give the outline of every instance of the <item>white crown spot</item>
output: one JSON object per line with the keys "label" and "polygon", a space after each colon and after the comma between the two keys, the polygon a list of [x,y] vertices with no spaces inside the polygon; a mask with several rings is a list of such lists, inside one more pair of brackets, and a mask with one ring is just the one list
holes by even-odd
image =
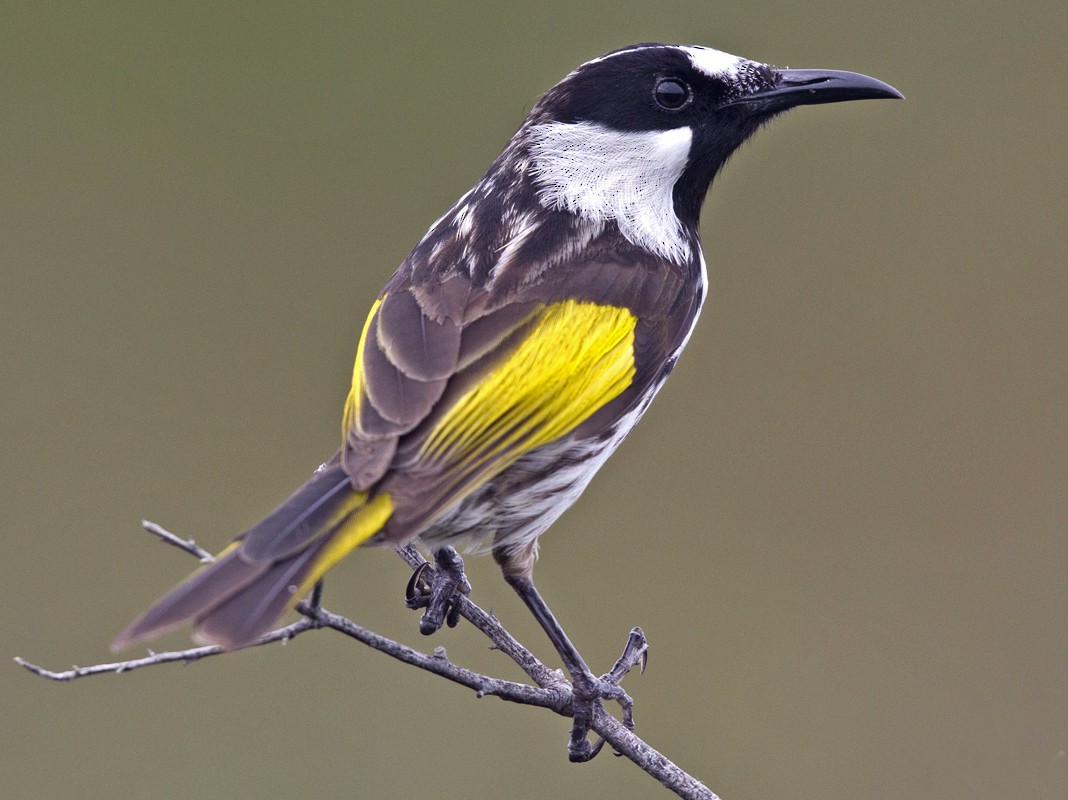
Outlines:
{"label": "white crown spot", "polygon": [[712,77],[717,77],[729,79],[736,78],[740,67],[744,59],[715,49],[697,46],[684,46],[679,48],[688,55],[695,69]]}

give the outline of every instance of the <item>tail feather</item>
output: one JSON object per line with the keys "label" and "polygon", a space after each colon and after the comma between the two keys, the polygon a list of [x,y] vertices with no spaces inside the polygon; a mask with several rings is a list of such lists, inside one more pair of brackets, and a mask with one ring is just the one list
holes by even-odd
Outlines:
{"label": "tail feather", "polygon": [[[270,568],[207,612],[197,617],[195,631],[197,639],[233,650],[251,643],[270,630],[284,612],[308,592],[316,581],[343,557],[380,530],[392,512],[392,504],[388,495],[380,495],[370,501],[359,504],[341,518],[340,511],[351,507],[351,500],[338,499],[338,513],[332,516],[334,526],[324,534],[313,537],[303,550],[276,561]],[[366,493],[351,493],[364,499]]]}
{"label": "tail feather", "polygon": [[116,637],[111,646],[113,651],[124,649],[138,642],[163,635],[179,627],[185,623],[209,611],[248,584],[268,569],[269,565],[252,563],[241,558],[235,542],[214,563],[199,570],[155,604]]}
{"label": "tail feather", "polygon": [[243,588],[196,619],[194,635],[197,641],[219,645],[227,649],[234,649],[250,644],[271,628],[279,617],[301,597],[296,592],[326,540],[319,540],[302,552],[277,562]]}
{"label": "tail feather", "polygon": [[334,458],[267,517],[242,534],[242,551],[246,558],[253,561],[274,560],[302,551],[310,541],[337,527],[338,517],[343,517],[366,500],[367,492],[354,492],[338,458]]}
{"label": "tail feather", "polygon": [[117,650],[163,634],[194,620],[197,638],[231,649],[251,644],[273,626],[286,609],[295,604],[327,570],[346,554],[379,532],[392,512],[392,503],[387,493],[370,499],[368,493],[353,491],[336,457],[270,515],[240,536],[215,562],[201,569],[173,590],[115,638],[111,649]]}

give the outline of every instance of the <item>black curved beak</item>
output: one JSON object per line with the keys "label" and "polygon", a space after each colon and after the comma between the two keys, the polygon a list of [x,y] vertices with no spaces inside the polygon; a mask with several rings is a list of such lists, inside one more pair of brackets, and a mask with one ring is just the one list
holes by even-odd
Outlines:
{"label": "black curved beak", "polygon": [[903,95],[892,86],[876,79],[862,74],[844,71],[809,69],[776,69],[772,85],[732,98],[726,105],[740,105],[757,104],[768,110],[778,111],[801,105],[830,103],[866,99],[904,99]]}

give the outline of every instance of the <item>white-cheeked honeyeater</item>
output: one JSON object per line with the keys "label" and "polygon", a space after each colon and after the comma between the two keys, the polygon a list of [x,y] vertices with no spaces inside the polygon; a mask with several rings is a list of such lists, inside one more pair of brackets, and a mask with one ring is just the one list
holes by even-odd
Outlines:
{"label": "white-cheeked honeyeater", "polygon": [[[266,632],[339,560],[363,544],[398,546],[418,540],[433,549],[462,544],[488,551],[550,636],[574,680],[577,702],[592,703],[617,691],[595,679],[534,588],[532,577],[540,535],[573,503],[643,414],[668,376],[691,334],[706,294],[706,273],[698,232],[699,213],[709,185],[732,152],[767,120],[798,105],[901,96],[884,82],[846,71],[781,69],[701,47],[641,43],[582,64],[543,96],[481,179],[432,225],[384,287],[368,313],[359,338],[339,451],[281,506],[242,534],[211,564],[192,575],[118,636],[113,646],[123,648],[192,621],[198,638],[230,649],[248,645]],[[579,720],[571,742],[574,759],[590,755]]]}

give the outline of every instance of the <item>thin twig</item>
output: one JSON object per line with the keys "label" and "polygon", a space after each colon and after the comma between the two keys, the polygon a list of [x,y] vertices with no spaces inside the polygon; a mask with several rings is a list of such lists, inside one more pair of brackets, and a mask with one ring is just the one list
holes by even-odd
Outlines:
{"label": "thin twig", "polygon": [[366,629],[345,617],[334,614],[321,607],[315,608],[302,601],[296,609],[323,628],[329,628],[356,640],[407,664],[426,670],[474,690],[478,696],[496,696],[512,702],[548,708],[565,715],[570,702],[570,688],[561,678],[555,687],[548,689],[496,678],[472,671],[454,664],[449,660],[443,647],[436,648],[433,654],[427,654]]}
{"label": "thin twig", "polygon": [[195,557],[202,563],[212,563],[215,559],[214,555],[198,546],[193,539],[184,540],[155,523],[148,520],[142,520],[142,527],[148,532],[156,536],[164,542],[173,546]]}
{"label": "thin twig", "polygon": [[[94,675],[109,673],[119,674],[146,667],[162,664],[179,662],[188,664],[211,656],[220,655],[229,652],[222,648],[212,645],[191,648],[179,651],[152,652],[146,657],[118,662],[99,664],[87,667],[74,666],[69,670],[58,672],[49,670],[19,657],[14,658],[14,662],[35,674],[50,680],[64,682]],[[317,626],[312,619],[304,618],[267,634],[250,646],[256,646],[287,641],[304,632]]]}
{"label": "thin twig", "polygon": [[[430,655],[373,632],[344,617],[328,611],[321,606],[321,586],[317,585],[309,600],[298,603],[297,610],[304,618],[264,635],[253,646],[287,641],[308,630],[328,628],[350,637],[402,662],[428,671],[473,690],[478,697],[495,696],[507,701],[546,708],[566,717],[571,717],[572,687],[560,672],[547,667],[506,631],[495,617],[461,595],[456,600],[460,614],[491,640],[493,647],[509,656],[537,685],[533,686],[497,678],[472,671],[452,663],[441,646]],[[679,796],[691,800],[720,800],[715,794],[637,736],[603,708],[597,708],[590,728],[608,742],[617,753],[626,757]],[[152,654],[142,658],[54,672],[16,656],[15,662],[36,675],[54,681],[66,681],[106,673],[118,674],[164,663],[189,663],[228,652],[216,646],[205,646]],[[156,524],[146,520],[142,523],[145,530],[203,562],[210,562],[215,558],[190,540],[184,540]],[[614,669],[622,672],[640,661],[644,648],[627,655],[634,648],[633,633],[627,649]],[[413,569],[426,561],[413,546],[397,550]]]}

